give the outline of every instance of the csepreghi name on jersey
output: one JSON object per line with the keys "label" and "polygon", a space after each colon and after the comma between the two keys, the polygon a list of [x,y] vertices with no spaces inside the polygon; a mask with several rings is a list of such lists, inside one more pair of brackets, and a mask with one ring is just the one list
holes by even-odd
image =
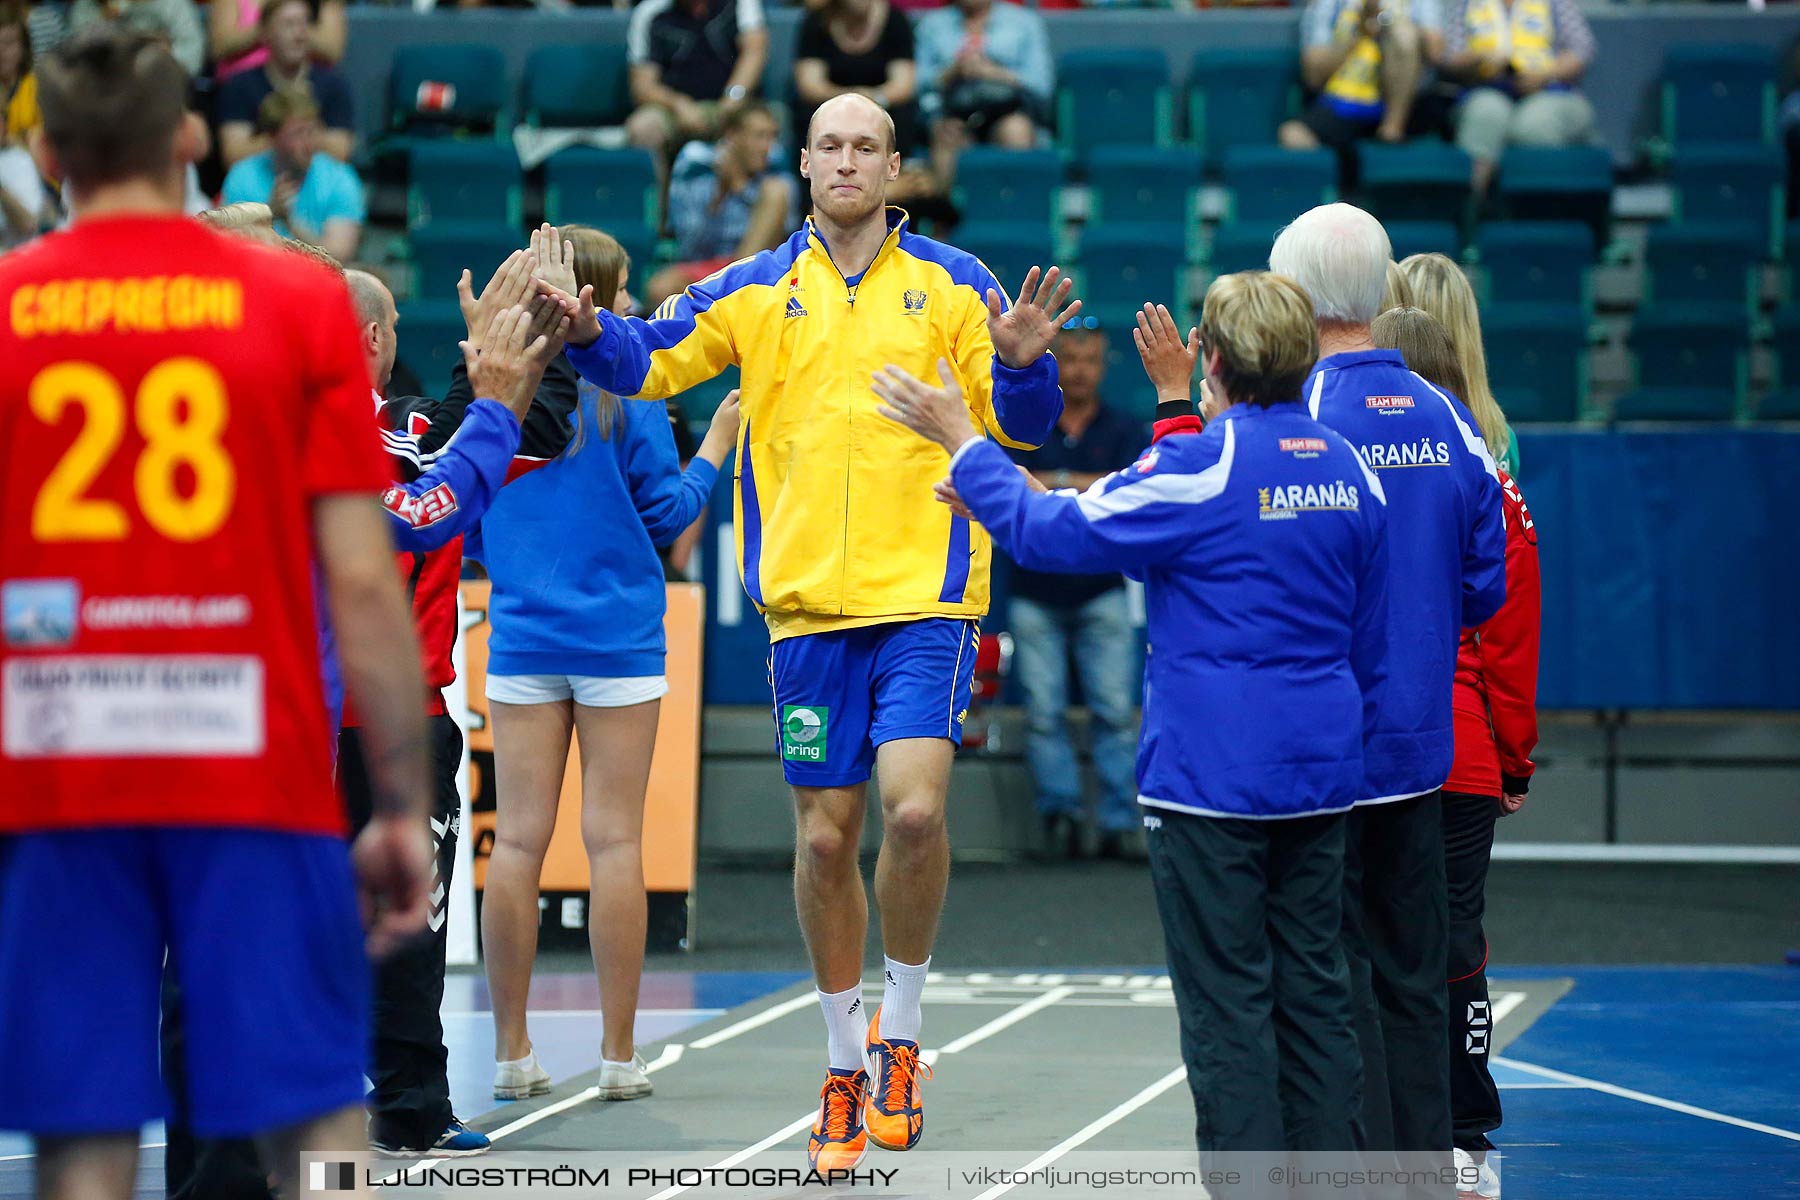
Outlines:
{"label": "csepreghi name on jersey", "polygon": [[1421,439],[1416,442],[1390,443],[1374,443],[1359,447],[1359,452],[1373,469],[1430,466],[1449,466],[1451,461],[1448,442]]}
{"label": "csepreghi name on jersey", "polygon": [[1303,512],[1334,511],[1356,511],[1360,501],[1357,487],[1340,480],[1321,484],[1282,485],[1258,488],[1259,514],[1261,520],[1292,520]]}

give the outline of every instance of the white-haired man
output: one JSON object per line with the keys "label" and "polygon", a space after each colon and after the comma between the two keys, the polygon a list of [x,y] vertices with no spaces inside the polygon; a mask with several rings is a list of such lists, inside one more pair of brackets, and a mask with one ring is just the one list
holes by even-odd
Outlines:
{"label": "white-haired man", "polygon": [[1353,813],[1346,851],[1345,946],[1358,1003],[1358,1032],[1364,1059],[1363,1144],[1373,1150],[1448,1152],[1452,1143],[1446,1017],[1447,900],[1439,795],[1453,758],[1451,699],[1459,630],[1488,620],[1504,600],[1504,528],[1497,470],[1463,404],[1408,369],[1398,351],[1375,349],[1368,328],[1380,309],[1392,247],[1381,223],[1363,210],[1341,203],[1313,208],[1284,229],[1274,242],[1269,268],[1298,282],[1312,296],[1321,355],[1302,392],[1312,416],[1345,436],[1379,475],[1388,500],[1390,536],[1389,674],[1382,710],[1365,749],[1366,795]]}

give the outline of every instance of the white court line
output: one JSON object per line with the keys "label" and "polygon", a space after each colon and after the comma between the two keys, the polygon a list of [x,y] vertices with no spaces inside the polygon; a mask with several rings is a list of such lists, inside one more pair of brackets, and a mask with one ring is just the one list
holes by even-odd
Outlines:
{"label": "white court line", "polygon": [[1494,1057],[1491,1061],[1496,1064],[1524,1071],[1566,1084],[1582,1087],[1649,1105],[1762,1133],[1800,1143],[1800,1133],[1751,1121],[1646,1093],[1504,1057]]}
{"label": "white court line", "polygon": [[[1019,1174],[1026,1175],[1050,1164],[1152,1101],[1186,1079],[1186,1066],[1180,1066],[1172,1070],[1157,1081],[1017,1170]],[[1018,1184],[1009,1183],[995,1185],[979,1195],[974,1200],[993,1200],[1011,1190]]]}
{"label": "white court line", "polygon": [[1528,998],[1526,993],[1514,992],[1503,992],[1491,996],[1491,1021],[1496,1026],[1520,1006]]}
{"label": "white court line", "polygon": [[[931,1066],[941,1055],[957,1053],[1009,1027],[1068,996],[1076,989],[1062,985],[1000,1016],[937,1050],[920,1055]],[[804,1115],[752,1145],[712,1165],[713,1170],[729,1169],[777,1145],[812,1125],[816,1118],[817,1109],[809,1109]],[[683,1186],[673,1186],[657,1193],[649,1200],[668,1200],[690,1189]]]}
{"label": "white court line", "polygon": [[788,1014],[817,1003],[816,995],[810,991],[777,1004],[759,1013],[689,1043],[693,1049],[707,1049],[739,1036],[744,1033],[770,1023]]}

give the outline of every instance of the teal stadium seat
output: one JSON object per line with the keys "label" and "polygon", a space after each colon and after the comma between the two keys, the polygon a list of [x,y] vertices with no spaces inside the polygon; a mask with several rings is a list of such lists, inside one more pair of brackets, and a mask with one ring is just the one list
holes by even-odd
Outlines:
{"label": "teal stadium seat", "polygon": [[399,133],[440,133],[452,131],[492,133],[504,123],[508,75],[502,53],[494,47],[475,44],[411,44],[395,49],[389,80],[389,130]]}
{"label": "teal stadium seat", "polygon": [[1178,315],[1188,308],[1182,250],[1187,232],[1180,226],[1126,225],[1088,225],[1083,233],[1081,243],[1081,292],[1084,313],[1092,314],[1107,329],[1128,329],[1134,322],[1133,314],[1146,303],[1164,304]]}
{"label": "teal stadium seat", "polygon": [[1791,304],[1775,311],[1770,320],[1771,348],[1774,358],[1776,387],[1758,405],[1757,414],[1761,419],[1800,420],[1800,306]]}
{"label": "teal stadium seat", "polygon": [[[1621,398],[1614,412],[1618,420],[1656,419],[1731,420],[1746,388],[1749,323],[1741,304],[1660,302],[1639,308],[1627,339],[1635,360],[1638,391]],[[1729,403],[1720,404],[1719,395],[1729,396]],[[1681,401],[1682,393],[1692,398]]]}
{"label": "teal stadium seat", "polygon": [[404,303],[398,306],[399,319],[396,331],[396,359],[418,378],[423,395],[440,396],[447,394],[453,368],[463,358],[457,343],[466,337],[466,328],[453,294],[451,299]]}
{"label": "teal stadium seat", "polygon": [[413,229],[408,236],[414,275],[412,295],[419,302],[455,301],[457,282],[463,269],[471,271],[474,288],[479,291],[494,272],[513,251],[524,245],[524,239],[517,227],[501,222],[462,221],[440,221]]}
{"label": "teal stadium seat", "polygon": [[1662,90],[1663,136],[1678,149],[1694,142],[1736,142],[1773,146],[1776,141],[1776,49],[1770,44],[1713,44],[1674,46],[1665,54]]}
{"label": "teal stadium seat", "polygon": [[1509,219],[1536,221],[1579,221],[1590,227],[1595,247],[1603,247],[1608,241],[1613,187],[1613,164],[1608,150],[1595,146],[1553,148],[1539,147],[1510,147],[1503,152],[1498,175],[1500,206]]}
{"label": "teal stadium seat", "polygon": [[1210,269],[1215,276],[1253,270],[1266,270],[1271,249],[1282,222],[1238,222],[1219,226],[1214,232],[1207,260]]}
{"label": "teal stadium seat", "polygon": [[1067,154],[1078,160],[1102,145],[1170,145],[1173,141],[1173,91],[1164,54],[1160,50],[1096,49],[1071,51],[1060,58],[1057,65],[1057,122],[1059,142]]}
{"label": "teal stadium seat", "polygon": [[1085,174],[1094,203],[1089,222],[1124,223],[1191,224],[1196,216],[1196,194],[1202,182],[1202,165],[1198,151],[1181,145],[1168,147],[1115,145],[1095,147],[1085,158]]}
{"label": "teal stadium seat", "polygon": [[1509,419],[1516,422],[1574,422],[1580,415],[1587,379],[1587,323],[1584,311],[1574,303],[1514,302],[1485,305],[1481,317],[1490,387],[1502,401]]}
{"label": "teal stadium seat", "polygon": [[581,43],[540,46],[532,51],[525,68],[521,109],[525,122],[545,128],[587,128],[621,126],[631,111],[626,54],[624,46]]}
{"label": "teal stadium seat", "polygon": [[1595,251],[1591,228],[1577,221],[1543,222],[1493,222],[1480,228],[1476,243],[1484,277],[1483,299],[1489,303],[1544,301],[1579,305],[1584,315],[1592,312],[1590,276]]}
{"label": "teal stadium seat", "polygon": [[1679,147],[1671,164],[1671,181],[1675,190],[1677,218],[1683,222],[1756,222],[1762,227],[1770,258],[1780,257],[1785,205],[1786,164],[1776,149],[1754,144],[1698,144]]}
{"label": "teal stadium seat", "polygon": [[1294,52],[1285,46],[1260,49],[1219,48],[1197,51],[1191,62],[1188,78],[1188,135],[1210,166],[1221,165],[1232,147],[1273,145],[1279,125],[1297,112],[1299,103],[1298,63]]}
{"label": "teal stadium seat", "polygon": [[518,230],[522,223],[522,170],[511,144],[484,140],[439,139],[415,143],[410,156],[408,200],[409,220],[414,229],[440,220],[503,222]]}
{"label": "teal stadium seat", "polygon": [[1416,254],[1440,253],[1456,261],[1461,256],[1461,234],[1458,226],[1450,221],[1422,220],[1400,220],[1385,223],[1394,260],[1399,261]]}
{"label": "teal stadium seat", "polygon": [[554,154],[545,164],[545,199],[547,218],[554,224],[582,222],[609,229],[618,224],[644,224],[654,228],[658,222],[658,184],[654,160],[648,151],[637,147],[605,149],[588,146],[574,146]]}
{"label": "teal stadium seat", "polygon": [[1466,224],[1471,194],[1471,160],[1463,150],[1433,139],[1395,145],[1371,141],[1359,145],[1359,180],[1371,209],[1384,223],[1402,220],[1451,220],[1460,226]]}
{"label": "teal stadium seat", "polygon": [[1294,151],[1275,146],[1235,146],[1224,154],[1223,180],[1231,195],[1231,222],[1288,222],[1311,208],[1336,198],[1337,159],[1329,150]]}
{"label": "teal stadium seat", "polygon": [[1017,149],[978,145],[961,152],[956,168],[955,201],[963,220],[1041,221],[1048,227],[1057,219],[1062,175],[1061,157],[1055,150]]}
{"label": "teal stadium seat", "polygon": [[977,256],[997,278],[1008,296],[1014,296],[1032,266],[1044,269],[1056,264],[1055,241],[1048,226],[1029,222],[988,221],[984,222],[966,222],[959,226],[953,239],[955,245]]}
{"label": "teal stadium seat", "polygon": [[1753,306],[1754,270],[1765,254],[1765,243],[1759,227],[1752,221],[1720,222],[1682,222],[1652,227],[1646,243],[1647,298],[1657,303],[1676,302],[1735,303],[1746,315]]}

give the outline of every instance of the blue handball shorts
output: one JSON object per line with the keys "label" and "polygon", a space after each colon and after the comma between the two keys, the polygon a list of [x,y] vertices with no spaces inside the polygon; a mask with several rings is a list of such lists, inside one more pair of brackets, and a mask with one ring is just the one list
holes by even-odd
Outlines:
{"label": "blue handball shorts", "polygon": [[169,1105],[159,1074],[158,1028],[165,948],[184,994],[193,1130],[206,1137],[244,1136],[288,1126],[362,1102],[369,1041],[370,980],[347,845],[336,837],[215,828],[126,828],[23,834],[0,838],[0,1127],[43,1135],[122,1133],[167,1116]]}
{"label": "blue handball shorts", "polygon": [[771,646],[770,669],[778,747],[788,784],[805,787],[844,787],[870,779],[878,746],[890,741],[911,738],[947,738],[959,746],[970,699],[980,628],[972,619],[929,618],[786,638]]}

